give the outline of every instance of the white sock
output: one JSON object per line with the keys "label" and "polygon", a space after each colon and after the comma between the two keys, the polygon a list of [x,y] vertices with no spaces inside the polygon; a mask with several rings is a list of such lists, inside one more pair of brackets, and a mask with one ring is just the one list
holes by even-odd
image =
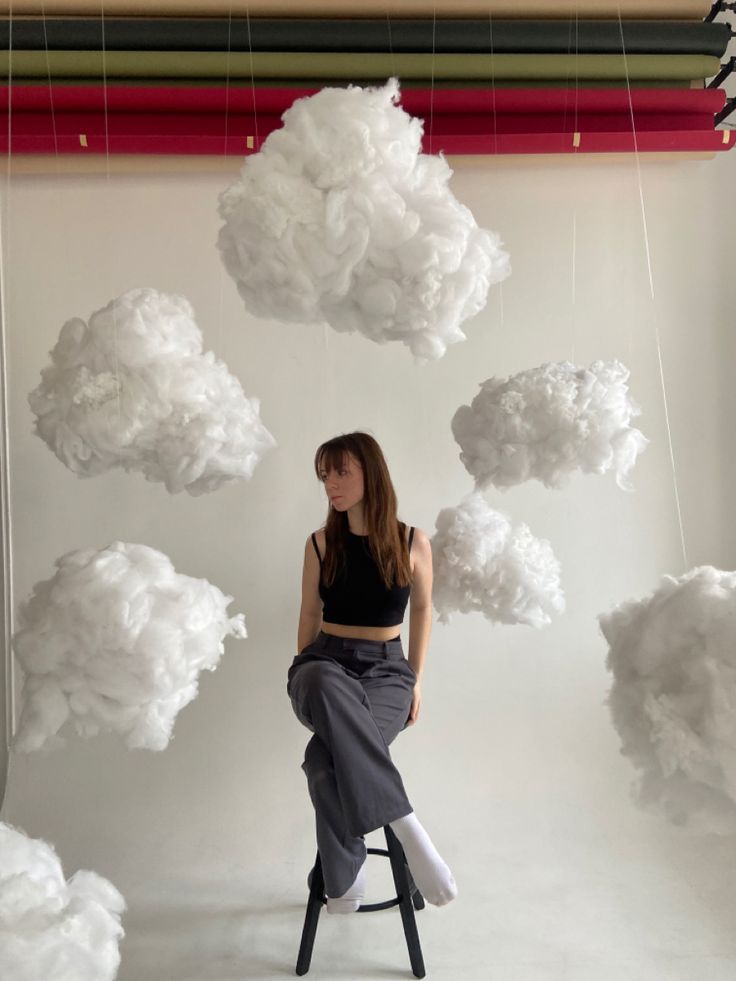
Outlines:
{"label": "white sock", "polygon": [[421,893],[429,903],[439,906],[446,904],[457,896],[457,888],[450,870],[437,851],[423,827],[413,812],[405,816],[389,823],[403,847],[412,876]]}
{"label": "white sock", "polygon": [[332,898],[326,897],[326,908],[328,913],[335,914],[343,914],[357,911],[365,895],[365,860],[359,870],[353,883],[347,891],[340,897]]}

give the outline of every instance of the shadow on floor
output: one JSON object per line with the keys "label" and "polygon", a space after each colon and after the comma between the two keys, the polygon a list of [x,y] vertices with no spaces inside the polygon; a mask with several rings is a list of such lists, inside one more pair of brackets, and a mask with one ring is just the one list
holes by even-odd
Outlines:
{"label": "shadow on floor", "polygon": [[[132,904],[124,919],[126,936],[121,945],[121,965],[117,981],[238,981],[293,977],[305,910],[305,904],[251,905],[229,902],[217,905],[213,902],[197,906],[190,903],[175,905],[170,901],[157,905]],[[350,977],[364,981],[412,977],[406,969],[387,967],[369,956],[356,972],[354,961],[350,968]],[[332,958],[325,964],[324,953],[317,964],[317,953],[309,978],[345,978],[345,964],[342,957]]]}

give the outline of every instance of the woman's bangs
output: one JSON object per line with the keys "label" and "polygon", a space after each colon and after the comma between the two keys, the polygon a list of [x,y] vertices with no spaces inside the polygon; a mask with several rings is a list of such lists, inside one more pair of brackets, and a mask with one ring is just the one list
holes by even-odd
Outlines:
{"label": "woman's bangs", "polygon": [[318,478],[323,471],[329,473],[330,470],[338,470],[342,469],[346,461],[348,450],[341,439],[338,438],[323,445],[318,451],[315,464],[315,468]]}

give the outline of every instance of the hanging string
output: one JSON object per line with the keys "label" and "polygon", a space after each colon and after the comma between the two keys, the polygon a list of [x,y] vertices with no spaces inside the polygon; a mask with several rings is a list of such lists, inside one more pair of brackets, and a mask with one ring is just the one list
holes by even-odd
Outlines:
{"label": "hanging string", "polygon": [[392,42],[392,34],[390,18],[390,14],[387,9],[386,15],[388,35],[388,41],[391,66],[391,73],[392,77],[396,77],[396,70],[394,52]]}
{"label": "hanging string", "polygon": [[[576,345],[577,323],[576,294],[577,266],[577,200],[573,207],[572,252],[572,303],[571,326],[571,363],[576,364]],[[574,26],[574,72],[575,82],[573,90],[573,152],[576,165],[577,165],[579,147],[578,140],[579,80],[578,62],[579,50],[579,29],[578,12],[576,6]],[[565,104],[565,124],[567,111],[567,98]],[[566,127],[563,123],[563,134],[566,134]],[[575,188],[578,182],[574,181]]]}
{"label": "hanging string", "polygon": [[[108,92],[106,64],[106,38],[104,0],[101,0],[101,33],[102,55],[103,97],[104,132],[106,187],[108,198],[110,195],[110,152],[108,106]],[[122,468],[122,420],[121,387],[118,352],[118,330],[116,305],[113,301],[112,307],[113,333],[113,353],[116,384],[116,401],[118,424],[118,466]],[[113,295],[118,291],[113,288]]]}
{"label": "hanging string", "polygon": [[571,288],[572,309],[571,328],[572,335],[571,342],[571,363],[576,364],[576,272],[577,250],[577,209],[576,205],[573,209],[572,240],[572,265]]}
{"label": "hanging string", "polygon": [[106,173],[106,177],[109,183],[110,173],[109,131],[108,116],[107,81],[106,64],[106,46],[105,23],[104,0],[100,0],[101,4],[101,36],[102,58],[103,96],[103,111],[105,143]]}
{"label": "hanging string", "polygon": [[246,6],[246,18],[248,38],[250,67],[252,100],[255,141],[255,148],[257,152],[260,151],[260,143],[258,131],[256,96],[252,44],[250,19],[248,6]]}
{"label": "hanging string", "polygon": [[[0,218],[0,366],[2,390],[2,485],[0,492],[2,503],[2,529],[3,549],[2,560],[4,593],[3,597],[6,703],[7,711],[5,741],[9,752],[15,733],[15,690],[14,657],[12,649],[12,640],[14,631],[13,618],[14,603],[13,594],[12,529],[10,499],[9,458],[8,388],[6,310],[4,233],[3,222]],[[3,796],[0,789],[0,803]]]}
{"label": "hanging string", "polygon": [[[232,38],[232,3],[230,1],[228,15],[228,35],[226,63],[226,72],[224,118],[224,136],[223,155],[226,161],[228,154],[229,132],[230,88],[230,77]],[[224,294],[225,272],[224,265],[221,261],[219,275],[219,303],[217,337],[218,342],[224,335]]]}
{"label": "hanging string", "polygon": [[495,60],[494,49],[493,26],[493,14],[489,10],[489,35],[490,57],[491,99],[493,150],[494,158],[498,153],[497,113],[495,83]]}
{"label": "hanging string", "polygon": [[[662,395],[676,510],[685,571],[689,566],[679,492],[668,404],[659,328],[655,309],[653,305],[652,312]],[[651,301],[655,299],[650,250],[643,191],[637,136],[627,58],[620,7],[618,5],[618,19],[625,73],[637,175],[649,281]]]}
{"label": "hanging string", "polygon": [[0,488],[2,543],[4,635],[6,699],[6,715],[5,738],[8,751],[8,776],[12,762],[10,750],[16,731],[16,689],[15,664],[12,642],[14,632],[13,549],[13,534],[10,479],[8,466],[10,449],[8,411],[7,331],[7,308],[5,282],[5,273],[7,260],[6,233],[10,227],[11,143],[12,131],[12,88],[13,20],[11,0],[8,17],[9,40],[8,63],[8,95],[7,158],[4,221],[0,210],[0,383],[2,387],[2,446],[2,465],[0,469]]}
{"label": "hanging string", "polygon": [[52,80],[49,50],[47,32],[47,23],[44,0],[41,0],[41,4],[42,24],[49,90],[50,106],[57,173],[59,169],[59,152],[56,123],[54,101],[54,94]]}
{"label": "hanging string", "polygon": [[226,60],[225,102],[224,137],[224,142],[223,153],[226,157],[228,151],[229,121],[230,74],[232,18],[232,3],[230,3],[228,13],[227,53]]}
{"label": "hanging string", "polygon": [[[495,62],[493,28],[493,14],[489,9],[489,36],[490,58],[491,102],[492,126],[492,139],[494,162],[495,164],[498,154],[497,108],[496,97],[495,74]],[[504,326],[503,282],[498,284],[499,306],[501,328],[505,327]]]}
{"label": "hanging string", "polygon": [[646,213],[644,201],[640,159],[638,147],[638,140],[635,121],[627,57],[620,8],[620,4],[618,8],[618,18],[628,100],[635,160],[638,183],[640,205],[645,246],[651,300],[655,299]]}
{"label": "hanging string", "polygon": [[433,152],[433,110],[434,98],[435,76],[435,56],[436,34],[436,7],[433,5],[432,42],[431,75],[430,104],[429,135],[429,145],[428,150],[431,155]]}

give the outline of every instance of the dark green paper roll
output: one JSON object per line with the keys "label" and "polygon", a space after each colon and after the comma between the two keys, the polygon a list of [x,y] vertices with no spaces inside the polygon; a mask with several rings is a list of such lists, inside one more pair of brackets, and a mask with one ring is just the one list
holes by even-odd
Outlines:
{"label": "dark green paper roll", "polygon": [[[109,50],[272,51],[296,51],[456,53],[585,53],[704,54],[722,57],[732,35],[727,23],[666,21],[546,20],[450,19],[375,19],[259,18],[243,19],[207,18],[104,18],[104,47]],[[9,20],[0,21],[0,47],[22,50],[99,50],[103,49],[103,18],[45,19],[22,18],[12,21],[12,39]]]}

